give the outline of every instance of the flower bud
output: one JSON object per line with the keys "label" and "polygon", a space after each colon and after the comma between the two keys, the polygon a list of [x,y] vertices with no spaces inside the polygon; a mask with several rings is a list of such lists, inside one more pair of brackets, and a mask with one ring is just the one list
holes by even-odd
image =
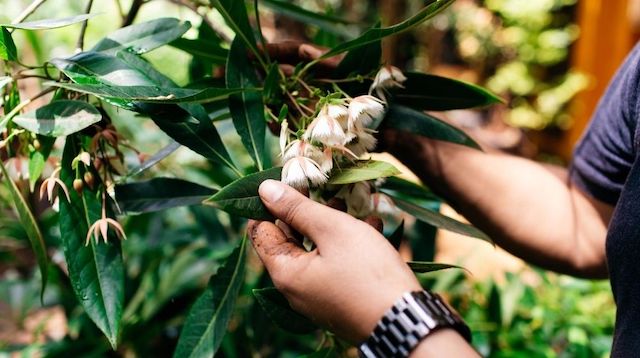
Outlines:
{"label": "flower bud", "polygon": [[93,174],[91,172],[87,171],[84,175],[84,181],[89,187],[89,188],[93,190],[94,188],[94,183],[95,183]]}
{"label": "flower bud", "polygon": [[75,179],[73,182],[73,187],[76,192],[80,195],[82,195],[84,184],[82,180],[83,179]]}

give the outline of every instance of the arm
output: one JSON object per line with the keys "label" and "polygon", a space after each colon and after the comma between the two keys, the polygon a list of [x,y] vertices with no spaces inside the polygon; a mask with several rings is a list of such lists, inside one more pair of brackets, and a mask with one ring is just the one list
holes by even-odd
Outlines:
{"label": "arm", "polygon": [[607,276],[605,245],[607,226],[613,211],[613,207],[588,196],[570,183],[566,170],[539,164],[532,161],[508,155],[483,152],[453,144],[431,140],[392,130],[385,130],[382,136],[384,147],[417,174],[423,182],[451,202],[453,206],[474,224],[486,232],[501,246],[515,255],[537,265],[560,272],[584,277],[603,278]]}
{"label": "arm", "polygon": [[[286,297],[295,310],[309,317],[315,322],[353,343],[360,343],[370,335],[378,321],[403,293],[422,289],[414,275],[395,250],[381,234],[369,225],[346,214],[310,200],[291,188],[279,182],[267,180],[260,187],[259,194],[267,207],[279,221],[277,225],[269,222],[250,222],[249,235],[256,250],[276,286]],[[446,351],[448,356],[465,357],[479,357],[476,353],[456,331],[444,329],[427,336],[413,352],[414,357],[439,357]],[[298,245],[296,241],[285,234],[290,232],[289,226],[312,240],[318,248],[308,253]]]}

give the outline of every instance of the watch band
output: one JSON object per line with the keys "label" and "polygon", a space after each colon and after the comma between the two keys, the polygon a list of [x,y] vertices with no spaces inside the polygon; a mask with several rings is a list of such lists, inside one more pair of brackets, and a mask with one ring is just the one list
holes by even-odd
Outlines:
{"label": "watch band", "polygon": [[359,346],[359,356],[366,358],[402,358],[407,357],[423,338],[435,331],[442,328],[452,328],[459,332],[467,341],[471,342],[471,331],[458,314],[443,301],[439,295],[424,291],[406,292],[381,319],[368,339]]}

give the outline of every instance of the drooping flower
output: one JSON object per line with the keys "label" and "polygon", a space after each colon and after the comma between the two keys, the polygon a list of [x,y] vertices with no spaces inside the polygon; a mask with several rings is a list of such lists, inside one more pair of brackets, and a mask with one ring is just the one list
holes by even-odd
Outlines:
{"label": "drooping flower", "polygon": [[106,216],[106,213],[103,202],[102,215],[100,219],[93,223],[89,229],[86,238],[85,245],[86,247],[89,243],[93,235],[97,244],[99,241],[99,234],[103,239],[104,243],[107,243],[108,237],[108,230],[110,226],[115,232],[119,239],[126,239],[126,235],[123,228],[120,223],[113,219]]}
{"label": "drooping flower", "polygon": [[50,203],[54,203],[54,194],[53,192],[56,186],[56,185],[63,190],[68,202],[70,202],[70,198],[68,190],[66,186],[63,181],[59,179],[59,173],[62,167],[57,167],[48,178],[44,179],[40,187],[40,198],[42,199],[46,191],[47,195],[47,198]]}
{"label": "drooping flower", "polygon": [[283,155],[284,157],[285,150],[289,139],[288,128],[288,123],[286,119],[281,123],[281,127],[279,139],[279,144],[282,157]]}
{"label": "drooping flower", "polygon": [[375,148],[377,144],[377,140],[373,134],[377,132],[367,128],[363,128],[363,129],[355,133],[355,137],[352,141],[348,143],[346,147],[354,154],[359,157]]}
{"label": "drooping flower", "polygon": [[288,160],[284,165],[282,172],[282,182],[298,189],[308,188],[310,181],[312,185],[317,186],[326,182],[328,178],[326,174],[322,171],[318,163],[312,159],[302,156],[297,156]]}
{"label": "drooping flower", "polygon": [[350,100],[348,110],[348,126],[347,128],[349,132],[356,132],[369,125],[374,121],[380,118],[384,113],[384,106],[382,101],[375,97],[370,95],[361,95]]}
{"label": "drooping flower", "polygon": [[282,159],[285,163],[291,159],[300,156],[310,158],[318,164],[323,173],[328,173],[333,167],[333,160],[331,147],[326,147],[322,150],[316,146],[308,142],[304,140],[293,140],[285,149]]}
{"label": "drooping flower", "polygon": [[308,141],[316,141],[328,146],[344,145],[347,140],[346,135],[339,121],[345,118],[348,118],[348,113],[347,108],[341,105],[328,105],[323,107],[318,115],[307,128],[304,134],[303,138]]}
{"label": "drooping flower", "polygon": [[404,75],[401,70],[396,67],[392,66],[385,66],[380,69],[375,78],[373,83],[370,88],[369,95],[375,90],[378,97],[384,101],[386,101],[385,93],[385,89],[396,87],[403,87],[402,83],[408,79]]}
{"label": "drooping flower", "polygon": [[340,189],[336,195],[336,197],[344,200],[347,206],[347,211],[350,215],[358,217],[364,217],[370,214],[372,210],[371,189],[371,185],[367,182],[360,182],[348,185],[347,185]]}

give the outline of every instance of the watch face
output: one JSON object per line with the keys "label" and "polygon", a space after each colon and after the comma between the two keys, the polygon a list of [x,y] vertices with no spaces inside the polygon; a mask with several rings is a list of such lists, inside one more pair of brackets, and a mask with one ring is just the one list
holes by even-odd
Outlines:
{"label": "watch face", "polygon": [[456,312],[452,309],[436,294],[432,294],[427,291],[406,292],[382,318],[377,325],[372,334],[359,348],[360,356],[369,358],[380,357],[407,357],[420,341],[437,329],[446,327],[455,329],[470,343],[471,333],[469,329]]}

